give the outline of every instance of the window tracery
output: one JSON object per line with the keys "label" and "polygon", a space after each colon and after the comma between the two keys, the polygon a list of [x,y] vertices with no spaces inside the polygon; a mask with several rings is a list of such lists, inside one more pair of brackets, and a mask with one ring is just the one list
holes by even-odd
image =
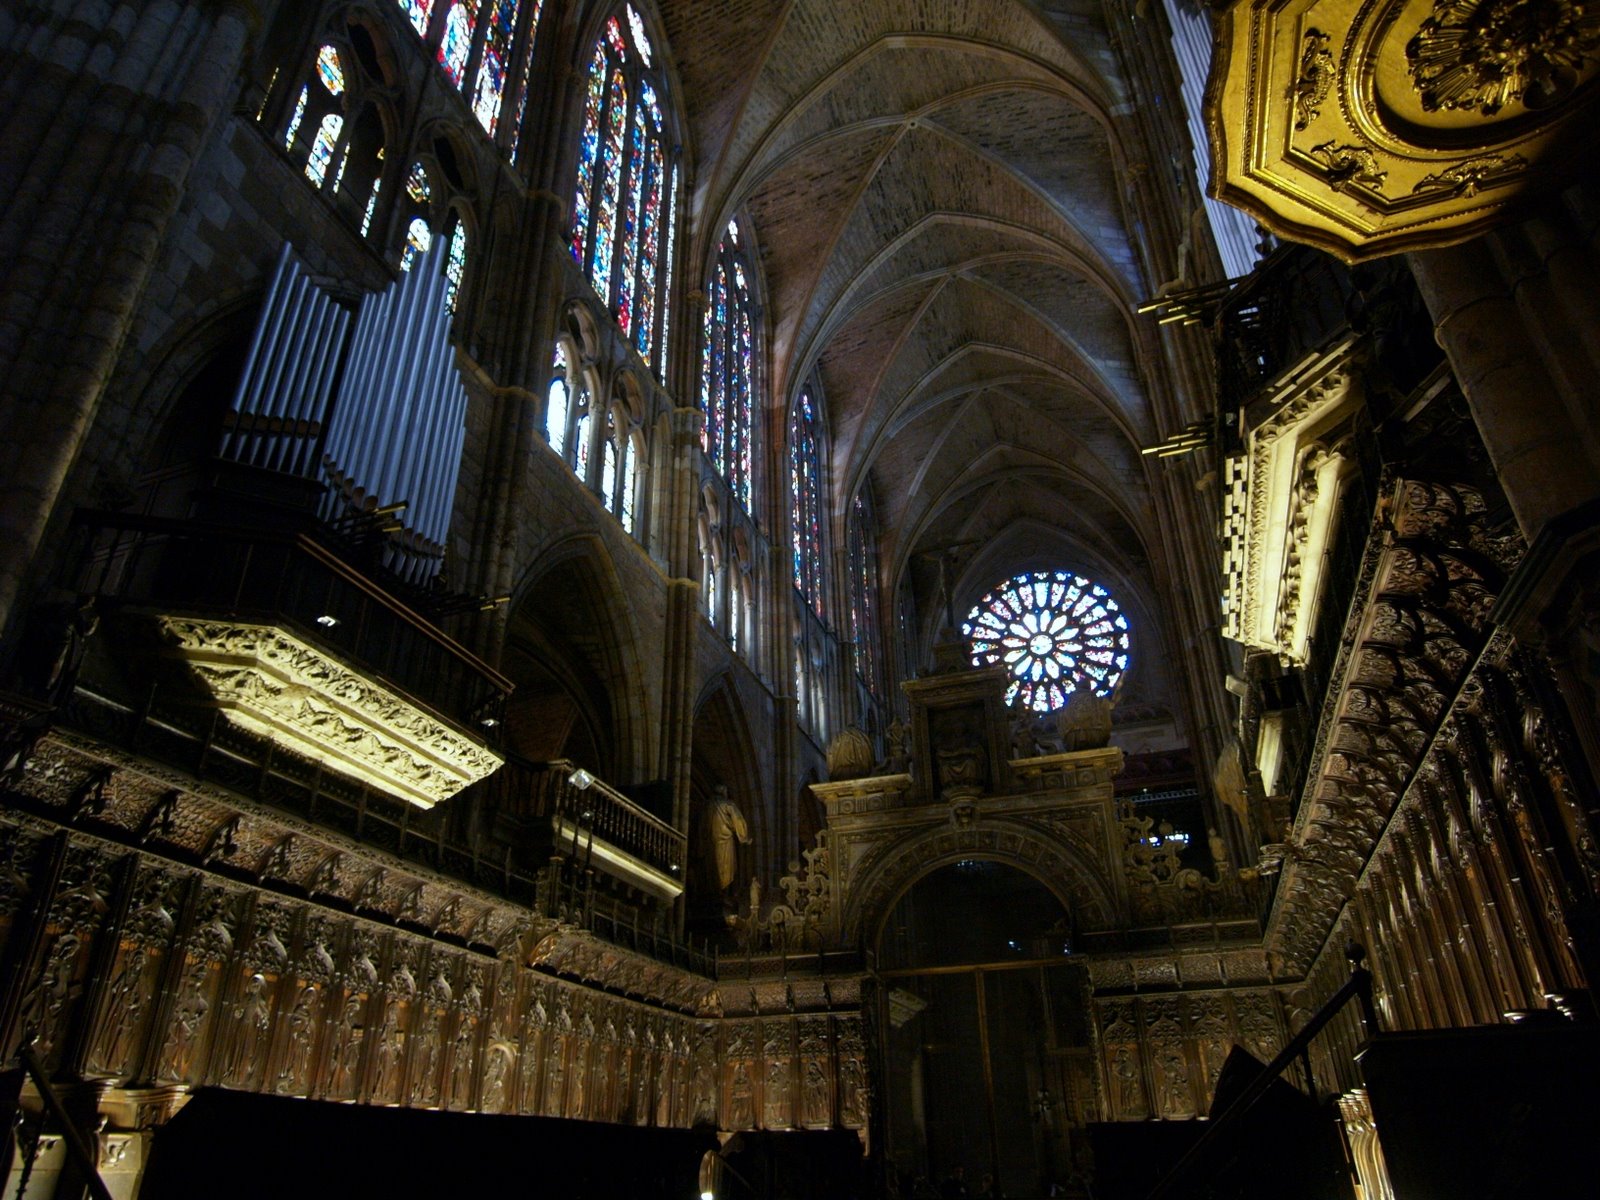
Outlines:
{"label": "window tracery", "polygon": [[591,54],[573,204],[572,253],[626,338],[659,375],[665,366],[671,271],[663,265],[670,259],[676,206],[677,168],[673,163],[670,176],[666,118],[659,90],[660,80],[649,72],[653,56],[641,16],[632,5],[623,5],[627,25],[615,14],[608,18]]}
{"label": "window tracery", "polygon": [[973,666],[1005,665],[1013,675],[1005,700],[1036,712],[1047,712],[1062,707],[1073,692],[1082,688],[1102,697],[1110,696],[1129,663],[1129,627],[1115,599],[1103,587],[1071,571],[1024,573],[1002,583],[983,597],[969,613],[961,631],[969,639]]}

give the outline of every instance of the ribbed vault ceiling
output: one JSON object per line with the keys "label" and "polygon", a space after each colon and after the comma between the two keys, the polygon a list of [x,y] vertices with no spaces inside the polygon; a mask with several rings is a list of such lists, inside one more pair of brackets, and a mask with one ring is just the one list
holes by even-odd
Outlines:
{"label": "ribbed vault ceiling", "polygon": [[758,241],[771,343],[775,423],[804,379],[820,379],[831,441],[830,500],[835,515],[869,482],[881,517],[886,584],[908,582],[924,617],[937,609],[936,575],[924,553],[955,542],[971,543],[957,601],[968,603],[1010,571],[1044,565],[1077,567],[1138,593],[1134,607],[1153,607],[1155,534],[1142,446],[1156,438],[1132,308],[1148,291],[1122,199],[1133,154],[1122,146],[1123,85],[1114,75],[1099,0],[1072,4],[891,0],[664,0],[661,11],[686,105],[694,180],[692,253],[707,262],[729,217],[745,214]]}

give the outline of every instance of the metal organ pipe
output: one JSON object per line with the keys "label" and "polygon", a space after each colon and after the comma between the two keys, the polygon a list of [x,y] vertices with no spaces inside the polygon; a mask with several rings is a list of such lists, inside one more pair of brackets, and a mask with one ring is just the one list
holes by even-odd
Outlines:
{"label": "metal organ pipe", "polygon": [[[252,336],[251,346],[231,406],[233,413],[247,411],[253,387],[259,368],[263,345],[269,344],[268,331],[270,325],[282,317],[277,302],[286,278],[291,277],[290,245],[286,242],[280,252],[262,309]],[[233,427],[224,432],[220,449],[221,457],[229,457],[241,435],[236,422]]]}

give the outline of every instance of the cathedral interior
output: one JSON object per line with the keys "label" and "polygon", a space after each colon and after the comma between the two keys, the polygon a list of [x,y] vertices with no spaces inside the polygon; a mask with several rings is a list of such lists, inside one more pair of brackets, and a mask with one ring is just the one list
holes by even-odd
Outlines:
{"label": "cathedral interior", "polygon": [[0,10],[0,1189],[5,1200],[506,1194],[718,1200],[958,1196],[1391,1200],[1590,1195],[1600,1083],[1600,374],[1600,193],[1600,14],[1576,0],[299,0],[21,0]]}

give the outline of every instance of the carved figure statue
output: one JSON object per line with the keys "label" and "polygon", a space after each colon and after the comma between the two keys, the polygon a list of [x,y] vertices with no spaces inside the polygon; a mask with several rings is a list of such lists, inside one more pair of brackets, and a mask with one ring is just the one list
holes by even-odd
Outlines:
{"label": "carved figure statue", "polygon": [[729,796],[726,786],[718,784],[714,792],[710,815],[709,826],[718,890],[725,892],[733,886],[737,869],[737,847],[740,843],[749,844],[751,840],[748,824],[742,811]]}

